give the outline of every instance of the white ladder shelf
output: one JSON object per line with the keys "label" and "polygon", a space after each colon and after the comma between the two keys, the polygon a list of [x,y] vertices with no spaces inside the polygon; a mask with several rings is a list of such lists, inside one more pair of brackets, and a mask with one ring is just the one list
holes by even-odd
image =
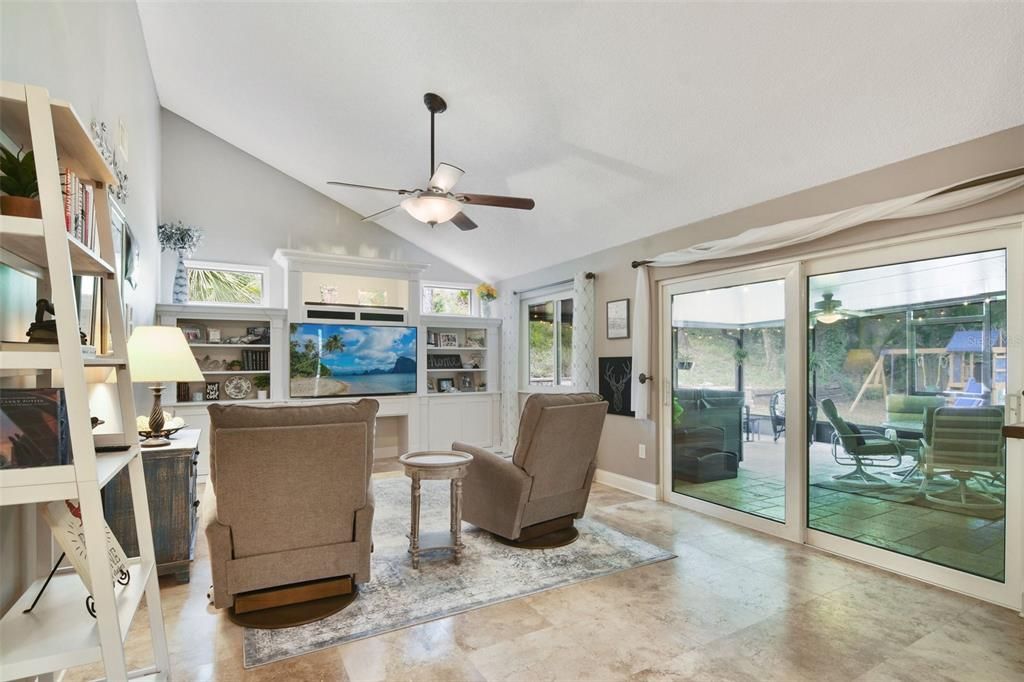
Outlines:
{"label": "white ladder shelf", "polygon": [[[73,666],[102,662],[108,680],[125,680],[146,675],[169,680],[170,673],[142,458],[135,429],[135,408],[127,356],[127,340],[117,275],[111,264],[116,262],[106,189],[117,180],[70,104],[51,99],[44,88],[0,81],[0,125],[10,139],[34,151],[42,219],[0,216],[0,249],[5,263],[48,282],[51,300],[56,310],[57,345],[0,343],[0,377],[61,371],[74,462],[69,465],[0,470],[0,506],[27,505],[26,516],[34,515],[37,532],[25,542],[35,548],[23,551],[23,562],[37,579],[0,619],[0,681],[47,676]],[[88,592],[77,573],[59,570],[31,613],[23,613],[38,593],[53,563],[49,528],[38,519],[37,506],[51,501],[74,498],[80,502],[96,618],[91,617],[84,606]],[[101,502],[101,488],[126,466],[129,473],[140,556],[129,560],[129,585],[115,587],[107,557],[104,514]],[[70,235],[66,229],[60,178],[60,164],[94,185],[98,254]],[[102,306],[109,322],[109,339],[90,339],[102,353],[96,358],[82,359],[73,275],[100,277]],[[91,430],[86,369],[94,367],[109,368],[115,373],[122,433],[94,437]],[[144,594],[146,599],[155,664],[144,669],[128,671],[123,643]],[[97,445],[129,446],[124,450],[96,454]]]}

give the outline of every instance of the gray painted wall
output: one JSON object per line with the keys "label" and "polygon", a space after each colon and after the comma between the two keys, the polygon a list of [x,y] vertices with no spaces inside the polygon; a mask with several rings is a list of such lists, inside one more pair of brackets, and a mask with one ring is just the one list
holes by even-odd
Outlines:
{"label": "gray painted wall", "polygon": [[[429,263],[423,278],[437,281],[474,282],[474,278],[376,224],[361,222],[359,215],[168,110],[162,110],[162,185],[161,221],[180,220],[204,229],[204,241],[193,257],[198,260],[222,261],[270,266],[270,305],[283,308],[283,270],[271,262],[273,254],[279,247],[345,255]],[[165,252],[162,262],[161,302],[170,302],[176,256]]]}
{"label": "gray painted wall", "polygon": [[[126,302],[134,307],[136,325],[152,322],[157,289],[158,266],[156,232],[160,186],[160,110],[135,3],[90,3],[8,2],[0,2],[0,79],[46,87],[54,97],[71,102],[86,125],[96,118],[116,128],[120,119],[127,129],[126,170],[129,178],[130,196],[124,209],[141,249],[139,288],[126,292]],[[0,532],[5,550],[0,554],[0,606],[4,611],[22,589],[26,576],[20,575],[19,553],[8,550],[19,543],[19,508],[7,508],[0,511]],[[33,292],[18,304],[22,310],[11,310],[12,301],[4,300],[5,323],[35,309]]]}
{"label": "gray painted wall", "polygon": [[[498,283],[499,292],[519,290],[569,278],[579,271],[596,272],[597,326],[596,349],[598,356],[632,355],[631,341],[605,339],[605,302],[635,296],[635,275],[630,262],[709,240],[731,236],[748,228],[835,211],[867,203],[889,199],[1024,165],[1024,125],[994,134],[678,228]],[[940,215],[897,221],[882,221],[861,226],[810,245],[748,257],[675,268],[652,269],[652,280],[660,280],[807,253],[819,249],[860,244],[886,237],[929,230],[1024,212],[1024,188],[979,205]],[[609,415],[599,448],[598,463],[601,469],[649,482],[658,481],[657,423]],[[656,338],[652,350],[652,368],[636,368],[651,374],[656,366],[658,349]],[[638,458],[638,445],[646,444],[647,459]],[[651,301],[656,301],[657,290],[652,286]],[[652,405],[658,405],[659,395],[653,394]]]}

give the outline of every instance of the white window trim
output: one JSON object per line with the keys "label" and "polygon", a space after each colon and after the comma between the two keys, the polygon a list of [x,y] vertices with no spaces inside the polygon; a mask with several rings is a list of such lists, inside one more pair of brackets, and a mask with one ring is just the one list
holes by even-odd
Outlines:
{"label": "white window trim", "polygon": [[[519,358],[519,379],[520,393],[572,393],[577,389],[573,386],[554,385],[550,386],[534,385],[529,382],[529,318],[528,309],[531,304],[550,301],[559,301],[565,299],[574,299],[573,288],[557,287],[550,288],[531,293],[530,297],[525,297],[520,300]],[[560,359],[557,352],[560,332],[556,323],[556,335],[555,339],[556,353],[555,364],[557,369]],[[559,316],[556,306],[555,317]]]}
{"label": "white window trim", "polygon": [[217,305],[242,308],[250,308],[269,307],[269,267],[265,266],[243,264],[212,261],[204,261],[187,259],[184,262],[186,269],[190,268],[252,273],[259,273],[262,277],[262,296],[260,302],[251,304],[223,302],[197,301],[187,301],[187,305]]}
{"label": "white window trim", "polygon": [[428,288],[463,289],[468,289],[470,293],[470,312],[466,315],[461,315],[457,313],[444,313],[449,315],[468,318],[479,317],[480,313],[479,301],[475,289],[476,285],[463,282],[421,281],[420,286],[419,307],[421,315],[433,315],[438,314],[431,311],[425,311],[422,309],[423,301],[423,291]]}

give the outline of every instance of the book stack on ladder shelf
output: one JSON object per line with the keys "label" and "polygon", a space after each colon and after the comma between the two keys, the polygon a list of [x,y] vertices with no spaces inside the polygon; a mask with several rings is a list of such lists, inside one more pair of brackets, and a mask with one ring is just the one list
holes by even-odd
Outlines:
{"label": "book stack on ladder shelf", "polygon": [[[0,469],[0,506],[22,506],[23,546],[13,547],[5,538],[4,553],[16,551],[24,573],[35,579],[0,620],[0,682],[48,675],[76,666],[101,662],[108,680],[144,677],[171,678],[154,555],[145,478],[135,426],[135,408],[127,356],[127,341],[119,286],[107,193],[116,178],[70,104],[52,99],[44,88],[0,81],[0,126],[9,139],[34,153],[42,218],[0,216],[0,262],[38,278],[40,289],[48,291],[56,313],[57,343],[19,343],[4,341],[0,347],[0,393],[11,386],[34,386],[62,398],[71,463],[61,463],[59,452],[30,461],[8,456]],[[101,489],[126,467],[129,475],[140,556],[120,557],[105,522],[101,500]],[[83,358],[73,276],[98,277],[103,318],[110,321],[90,344],[97,346],[97,355]],[[85,242],[68,229],[61,173],[70,169],[91,195],[90,212],[96,213]],[[123,641],[145,594],[154,659],[151,666],[128,671]],[[116,414],[98,416],[121,427],[120,433],[92,434],[88,398],[89,383],[102,382],[111,372],[116,382]],[[77,545],[58,541],[64,549],[75,548],[74,567],[53,570],[51,522],[57,528],[78,529]],[[58,393],[51,388],[59,379]]]}

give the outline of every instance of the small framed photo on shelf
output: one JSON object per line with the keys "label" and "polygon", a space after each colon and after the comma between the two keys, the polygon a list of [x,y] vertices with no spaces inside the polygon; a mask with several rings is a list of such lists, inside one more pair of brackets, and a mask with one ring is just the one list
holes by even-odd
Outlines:
{"label": "small framed photo on shelf", "polygon": [[606,334],[608,339],[630,339],[629,298],[607,302]]}
{"label": "small framed photo on shelf", "polygon": [[450,332],[440,332],[438,335],[438,347],[458,347],[458,339],[457,334]]}
{"label": "small framed photo on shelf", "polygon": [[180,327],[182,332],[189,344],[199,343],[203,342],[202,328],[195,325],[185,325]]}
{"label": "small framed photo on shelf", "polygon": [[207,328],[207,342],[212,344],[215,343],[221,343],[221,330],[217,328]]}
{"label": "small framed photo on shelf", "polygon": [[486,334],[485,330],[479,329],[468,329],[465,334],[466,339],[465,344],[467,347],[478,348],[484,348],[486,344]]}
{"label": "small framed photo on shelf", "polygon": [[469,392],[473,391],[473,377],[467,374],[462,376],[460,382],[460,390],[462,391]]}
{"label": "small framed photo on shelf", "polygon": [[453,378],[440,378],[437,380],[438,386],[438,392],[448,393],[455,392],[455,386]]}
{"label": "small framed photo on shelf", "polygon": [[207,382],[205,385],[205,391],[204,396],[207,401],[215,401],[220,400],[220,382]]}

